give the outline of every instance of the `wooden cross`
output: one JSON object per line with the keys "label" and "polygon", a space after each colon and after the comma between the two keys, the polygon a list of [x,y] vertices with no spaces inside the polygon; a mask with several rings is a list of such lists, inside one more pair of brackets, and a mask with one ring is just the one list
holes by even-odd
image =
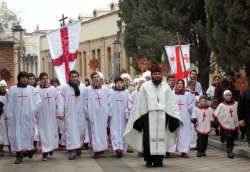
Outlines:
{"label": "wooden cross", "polygon": [[233,112],[231,108],[230,109],[229,114],[230,112],[231,118],[233,116],[232,112]]}
{"label": "wooden cross", "polygon": [[77,105],[77,99],[76,95],[70,95],[75,97],[75,105]]}
{"label": "wooden cross", "polygon": [[50,97],[48,93],[47,92],[47,97],[43,98],[46,99],[48,99],[48,103],[50,106],[50,100],[49,99],[53,97]]}
{"label": "wooden cross", "polygon": [[97,98],[94,99],[99,101],[100,108],[101,108],[101,104],[100,99],[101,99],[103,98],[99,97],[99,93]]}
{"label": "wooden cross", "polygon": [[181,100],[179,100],[179,104],[178,104],[181,111],[181,106],[185,104],[181,104]]}
{"label": "wooden cross", "polygon": [[62,14],[62,19],[59,20],[59,22],[62,21],[63,22],[62,26],[65,26],[65,19],[69,18],[68,17],[64,17],[64,14]]}
{"label": "wooden cross", "polygon": [[19,97],[22,99],[22,107],[23,105],[23,98],[27,97],[28,96],[24,96],[23,93],[23,91],[21,96],[16,96]]}
{"label": "wooden cross", "polygon": [[204,111],[203,118],[202,122],[204,122],[204,120],[206,116],[205,112]]}

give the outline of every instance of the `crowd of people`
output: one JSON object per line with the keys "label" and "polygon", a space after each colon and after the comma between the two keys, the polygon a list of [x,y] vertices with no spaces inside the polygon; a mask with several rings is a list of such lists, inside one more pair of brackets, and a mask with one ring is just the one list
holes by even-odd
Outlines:
{"label": "crowd of people", "polygon": [[132,82],[130,75],[125,73],[108,84],[101,72],[93,72],[89,79],[85,79],[83,84],[79,80],[79,73],[74,70],[70,71],[68,83],[61,86],[58,79],[54,78],[49,81],[47,73],[41,72],[37,80],[35,75],[24,71],[19,73],[17,77],[18,83],[8,89],[5,80],[0,81],[0,152],[4,152],[2,147],[7,146],[10,152],[16,153],[15,164],[20,164],[25,156],[32,158],[37,149],[37,143],[39,143],[43,161],[48,161],[48,155],[52,155],[55,149],[65,147],[69,154],[68,160],[72,160],[81,155],[81,150],[91,146],[94,158],[101,156],[110,144],[112,152],[119,158],[128,152],[138,151],[138,156],[144,157],[147,167],[163,167],[163,156],[170,157],[180,152],[182,158],[188,158],[190,149],[197,149],[197,157],[205,157],[208,141],[208,135],[214,129],[217,135],[221,135],[221,143],[226,142],[228,158],[233,158],[234,141],[238,136],[238,126],[242,131],[241,139],[246,134],[250,146],[250,120],[249,115],[250,89],[245,90],[241,95],[233,84],[236,75],[230,71],[223,77],[217,75],[213,78],[213,82],[204,95],[200,84],[197,80],[197,71],[192,70],[188,81],[176,78],[171,75],[167,76],[167,82],[164,83],[160,65],[153,65],[150,71],[146,71],[143,75]]}

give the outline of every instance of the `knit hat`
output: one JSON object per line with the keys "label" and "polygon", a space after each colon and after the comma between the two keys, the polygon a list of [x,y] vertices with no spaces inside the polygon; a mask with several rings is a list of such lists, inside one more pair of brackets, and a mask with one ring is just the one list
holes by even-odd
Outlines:
{"label": "knit hat", "polygon": [[146,82],[147,81],[144,77],[140,77],[138,80],[138,82],[145,81]]}
{"label": "knit hat", "polygon": [[20,78],[24,76],[28,78],[28,73],[24,71],[22,71],[18,74],[17,78],[19,82]]}
{"label": "knit hat", "polygon": [[123,82],[123,79],[120,77],[116,77],[114,81],[115,83],[119,81]]}
{"label": "knit hat", "polygon": [[156,64],[152,66],[151,69],[151,73],[157,72],[161,72],[161,67],[157,64]]}
{"label": "knit hat", "polygon": [[229,90],[225,90],[223,93],[223,97],[226,97],[224,96],[229,94],[232,95],[231,91]]}
{"label": "knit hat", "polygon": [[133,84],[137,84],[139,79],[140,78],[136,78],[133,80]]}
{"label": "knit hat", "polygon": [[0,87],[4,86],[7,87],[7,82],[6,84],[5,80],[1,80],[3,81],[0,81]]}
{"label": "knit hat", "polygon": [[127,78],[129,79],[130,83],[132,82],[131,79],[130,75],[127,73],[123,73],[121,76],[122,79]]}
{"label": "knit hat", "polygon": [[151,72],[147,70],[147,71],[142,74],[142,77],[147,78],[145,77],[150,77],[151,79]]}

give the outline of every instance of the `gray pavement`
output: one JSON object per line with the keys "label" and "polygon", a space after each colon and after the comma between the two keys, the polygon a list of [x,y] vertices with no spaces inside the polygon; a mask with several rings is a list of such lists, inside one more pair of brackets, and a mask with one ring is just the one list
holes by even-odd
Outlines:
{"label": "gray pavement", "polygon": [[146,168],[145,163],[142,158],[137,156],[137,152],[129,153],[125,155],[119,159],[115,157],[113,153],[108,150],[98,159],[94,159],[91,150],[83,150],[81,156],[72,161],[68,160],[68,154],[65,150],[61,149],[54,152],[53,156],[49,157],[48,161],[41,161],[41,154],[37,152],[32,159],[24,158],[23,162],[18,165],[14,164],[15,157],[13,154],[5,153],[5,157],[0,157],[0,172],[17,172],[21,171],[38,172],[46,171],[53,172],[111,172],[145,172],[149,171],[156,172],[164,171],[179,172],[188,172],[186,171],[196,172],[207,171],[220,172],[224,171],[229,172],[249,172],[250,170],[249,162],[250,162],[249,158],[242,156],[236,155],[234,159],[227,159],[226,151],[213,147],[209,146],[207,152],[207,157],[196,157],[196,151],[190,151],[190,158],[183,158],[178,154],[171,157],[173,158],[164,158],[164,167],[153,168]]}

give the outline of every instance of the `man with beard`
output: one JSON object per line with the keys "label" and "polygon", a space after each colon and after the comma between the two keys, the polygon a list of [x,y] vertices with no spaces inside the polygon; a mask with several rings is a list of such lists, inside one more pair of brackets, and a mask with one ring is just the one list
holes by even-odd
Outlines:
{"label": "man with beard", "polygon": [[169,75],[168,77],[167,75],[167,82],[171,89],[172,91],[174,89],[175,81],[175,77],[173,75]]}
{"label": "man with beard", "polygon": [[5,80],[1,80],[3,81],[0,81],[0,119],[1,117],[0,122],[0,152],[1,156],[5,156],[3,154],[3,146],[5,146],[9,145],[7,134],[6,120],[4,119],[6,118],[4,112],[3,114],[4,102],[6,96],[7,82],[6,84]]}
{"label": "man with beard", "polygon": [[37,123],[41,145],[42,152],[43,158],[42,156],[42,161],[47,161],[48,155],[52,155],[54,149],[58,148],[58,128],[56,116],[56,100],[58,93],[58,92],[55,87],[51,86],[48,82],[48,74],[44,72],[41,72],[39,76],[40,81],[40,85],[36,88],[41,98],[41,108],[36,115]]}
{"label": "man with beard", "polygon": [[84,106],[85,111],[89,126],[90,143],[95,156],[94,157],[99,159],[99,155],[103,153],[104,150],[108,149],[107,138],[107,127],[108,115],[110,114],[109,99],[109,90],[107,87],[100,85],[100,80],[99,73],[95,72],[91,74],[92,85],[86,88],[85,94],[85,98],[86,100]]}
{"label": "man with beard", "polygon": [[197,81],[197,77],[198,75],[196,70],[191,70],[190,75],[190,80],[195,80],[196,82],[196,84],[195,91],[199,93],[199,95],[203,95],[201,84]]}
{"label": "man with beard", "polygon": [[23,157],[23,150],[27,150],[28,157],[31,158],[33,157],[33,140],[35,129],[36,122],[35,119],[35,115],[40,108],[41,100],[34,87],[27,85],[28,76],[27,72],[20,72],[17,77],[18,82],[17,85],[11,87],[8,92],[5,101],[5,106],[4,110],[6,115],[8,131],[8,136],[10,144],[11,150],[12,152],[16,152],[16,159],[15,164],[21,164]]}
{"label": "man with beard", "polygon": [[69,80],[66,84],[61,87],[60,94],[58,98],[58,107],[57,118],[58,118],[64,121],[65,127],[65,131],[66,129],[65,135],[61,136],[65,138],[66,146],[66,150],[68,150],[70,155],[68,159],[73,161],[76,157],[81,155],[81,146],[82,146],[85,135],[86,123],[86,117],[85,115],[83,106],[84,102],[84,94],[86,87],[85,85],[80,83],[78,79],[79,79],[79,74],[76,70],[71,70],[69,74]]}
{"label": "man with beard", "polygon": [[124,137],[125,141],[135,149],[139,151],[144,151],[144,158],[147,167],[152,167],[152,162],[155,167],[163,167],[163,158],[167,149],[171,146],[175,144],[177,136],[182,128],[183,123],[182,123],[178,108],[171,90],[167,83],[163,82],[162,81],[161,67],[158,65],[152,65],[151,71],[152,81],[145,82],[140,88],[134,105],[132,109],[130,117],[125,131]]}
{"label": "man with beard", "polygon": [[126,91],[123,85],[123,81],[121,77],[116,77],[114,81],[115,85],[115,86],[114,90],[111,90],[110,101],[110,105],[112,106],[112,110],[109,116],[110,136],[110,137],[113,153],[114,151],[119,159],[123,154],[127,152],[128,145],[124,142],[123,137],[123,136],[127,122],[126,117],[124,114],[128,107],[128,99],[130,94],[129,93],[127,89]]}

